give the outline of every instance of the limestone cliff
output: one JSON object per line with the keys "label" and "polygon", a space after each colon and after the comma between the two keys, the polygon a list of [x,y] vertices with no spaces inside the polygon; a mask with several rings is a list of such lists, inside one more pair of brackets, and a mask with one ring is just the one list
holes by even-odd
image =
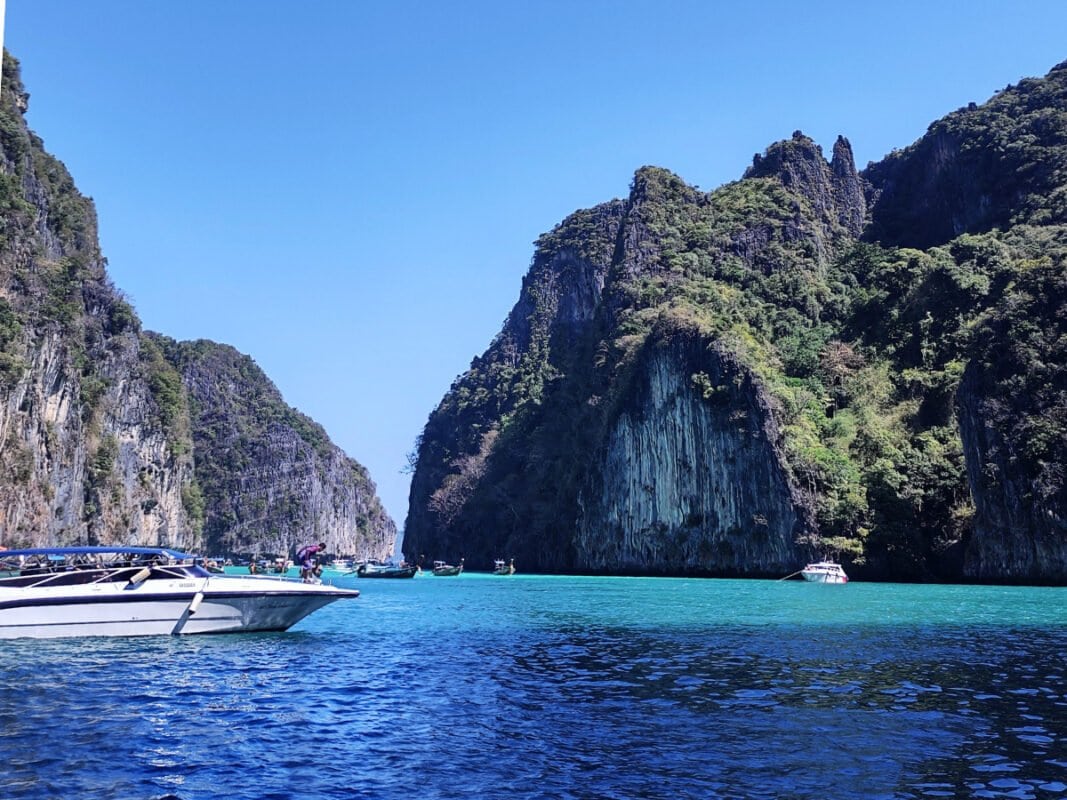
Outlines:
{"label": "limestone cliff", "polygon": [[194,478],[188,429],[179,397],[170,402],[159,394],[174,371],[145,346],[136,315],[108,279],[97,242],[93,203],[78,193],[64,166],[45,152],[39,139],[27,130],[23,117],[29,103],[14,60],[5,54],[0,119],[0,476],[0,542],[6,545],[99,543],[156,544],[195,548],[199,545],[199,530],[182,502]]}
{"label": "limestone cliff", "polygon": [[1067,224],[1067,188],[1064,184],[1062,153],[1064,130],[1063,112],[1067,105],[1067,61],[1053,68],[1044,79],[1027,79],[1004,89],[983,105],[972,103],[933,123],[921,140],[901,151],[896,151],[864,171],[873,201],[874,224],[867,236],[885,243],[923,248],[944,243],[960,235],[1019,224]]}
{"label": "limestone cliff", "polygon": [[1001,304],[982,322],[975,353],[965,372],[956,398],[970,485],[975,502],[974,535],[966,554],[965,574],[976,579],[1067,584],[1067,334],[1067,247],[1067,229],[1059,228],[1060,246],[1053,269],[1030,268],[1020,279],[1014,302]]}
{"label": "limestone cliff", "polygon": [[204,340],[181,343],[157,336],[156,341],[180,372],[190,400],[197,481],[205,498],[204,541],[210,552],[233,553],[288,554],[304,543],[325,541],[328,552],[383,560],[392,555],[396,534],[395,526],[381,505],[367,470],[332,444],[322,427],[285,403],[276,387],[250,358],[231,347]]}
{"label": "limestone cliff", "polygon": [[475,568],[495,557],[514,557],[522,570],[724,575],[783,574],[813,555],[836,555],[854,576],[911,580],[1067,581],[1067,355],[1062,351],[1067,243],[1067,65],[1026,81],[937,121],[920,141],[857,173],[848,141],[838,137],[829,163],[815,143],[799,132],[757,155],[742,179],[705,194],[664,169],[638,169],[628,198],[574,214],[540,241],[519,300],[494,343],[451,388],[426,424],[419,446],[404,543],[407,556],[463,558]]}
{"label": "limestone cliff", "polygon": [[[418,445],[419,466],[412,479],[411,505],[420,510],[409,516],[403,544],[409,559],[443,557],[457,559],[468,551],[468,540],[479,535],[479,523],[463,511],[474,485],[493,486],[485,480],[486,460],[502,428],[501,422],[534,414],[588,338],[590,329],[595,325],[622,218],[623,204],[615,201],[587,211],[577,212],[539,240],[535,256],[518,302],[485,354],[474,360],[468,373],[458,380],[431,417]],[[549,548],[549,563],[560,564]]]}
{"label": "limestone cliff", "polygon": [[[782,279],[782,271],[817,274],[848,231],[841,221],[863,216],[863,208],[845,209],[849,191],[835,189],[834,170],[811,140],[798,134],[790,144],[790,158],[768,157],[769,174],[798,161],[815,164],[816,185],[799,181],[787,187],[776,177],[756,176],[709,196],[664,170],[644,167],[636,173],[629,198],[573,215],[540,242],[520,300],[493,345],[454,386],[430,419],[421,440],[405,537],[407,557],[463,557],[475,568],[504,553],[533,570],[716,574],[769,574],[810,553],[815,522],[810,495],[794,483],[773,409],[777,402],[758,379],[723,322],[743,312],[741,300],[694,281],[695,275],[750,274]],[[738,200],[762,209],[758,217],[737,210]]]}
{"label": "limestone cliff", "polygon": [[803,499],[791,486],[769,397],[752,373],[718,342],[706,340],[696,332],[656,330],[640,355],[631,385],[625,390],[626,405],[609,425],[601,456],[594,460],[579,493],[575,545],[581,568],[599,572],[700,572],[712,569],[720,574],[783,575],[803,556],[798,541],[813,524]]}
{"label": "limestone cliff", "polygon": [[227,347],[204,342],[181,344],[142,331],[137,315],[108,278],[98,244],[94,204],[78,192],[64,165],[46,153],[23,119],[29,103],[15,61],[5,53],[0,118],[0,546],[95,544],[162,545],[211,553],[284,554],[301,542],[326,540],[332,552],[383,558],[392,553],[396,528],[381,507],[366,470],[335,447],[320,426],[285,404],[274,386],[248,358]]}

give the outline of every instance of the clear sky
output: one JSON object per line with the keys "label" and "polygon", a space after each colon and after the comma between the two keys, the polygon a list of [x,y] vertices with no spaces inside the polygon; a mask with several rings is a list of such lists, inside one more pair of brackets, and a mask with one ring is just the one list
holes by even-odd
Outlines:
{"label": "clear sky", "polygon": [[829,151],[838,133],[850,138],[859,167],[913,141],[938,117],[1067,59],[1067,1],[941,2],[637,2],[409,0],[7,0],[6,46],[21,61],[30,99],[29,123],[97,205],[101,240],[114,283],[130,297],[146,327],[180,339],[207,338],[231,344],[256,359],[290,403],[322,423],[334,441],[370,470],[389,513],[402,526],[407,504],[406,453],[451,382],[487,347],[516,300],[535,239],[572,211],[626,195],[635,168],[648,164],[665,167],[706,190],[739,177],[755,153],[800,128]]}

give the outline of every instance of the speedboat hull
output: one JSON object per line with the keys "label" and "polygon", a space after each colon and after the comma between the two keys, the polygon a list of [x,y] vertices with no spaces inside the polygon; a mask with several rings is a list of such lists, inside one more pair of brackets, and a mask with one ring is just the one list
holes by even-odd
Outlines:
{"label": "speedboat hull", "polygon": [[843,584],[849,582],[846,576],[840,576],[830,575],[823,573],[801,573],[805,581],[816,583],[839,584]]}
{"label": "speedboat hull", "polygon": [[50,588],[28,588],[0,595],[0,638],[57,638],[75,636],[114,636],[192,634],[286,630],[311,613],[339,599],[359,596],[358,591],[261,576],[235,576],[213,575],[202,579],[151,580],[138,584],[111,582],[68,587],[62,593]]}

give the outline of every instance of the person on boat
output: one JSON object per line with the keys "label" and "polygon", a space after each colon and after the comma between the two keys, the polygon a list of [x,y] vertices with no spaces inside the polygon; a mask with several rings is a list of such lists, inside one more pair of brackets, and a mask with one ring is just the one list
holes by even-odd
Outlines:
{"label": "person on boat", "polygon": [[313,582],[315,574],[315,557],[318,553],[325,552],[327,546],[323,541],[316,545],[307,545],[297,551],[297,559],[301,564],[301,579],[305,582]]}
{"label": "person on boat", "polygon": [[258,567],[257,563],[254,558],[249,565],[249,574],[258,574]]}

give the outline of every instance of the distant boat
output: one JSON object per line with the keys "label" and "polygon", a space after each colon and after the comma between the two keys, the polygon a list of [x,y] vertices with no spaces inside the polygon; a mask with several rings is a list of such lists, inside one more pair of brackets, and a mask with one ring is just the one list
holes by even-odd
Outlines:
{"label": "distant boat", "polygon": [[501,559],[499,559],[494,561],[494,568],[492,572],[493,575],[509,576],[515,573],[514,561],[513,559],[508,563]]}
{"label": "distant boat", "polygon": [[801,572],[803,579],[810,582],[838,584],[844,584],[848,582],[848,578],[841,566],[835,562],[823,561],[808,564]]}
{"label": "distant boat", "polygon": [[356,576],[364,578],[373,578],[396,579],[413,578],[418,571],[418,567],[414,565],[405,565],[397,566],[372,562],[365,562],[358,565],[353,571]]}
{"label": "distant boat", "polygon": [[438,576],[457,576],[462,573],[464,560],[462,558],[458,566],[450,565],[443,561],[434,561],[433,568],[433,575]]}

